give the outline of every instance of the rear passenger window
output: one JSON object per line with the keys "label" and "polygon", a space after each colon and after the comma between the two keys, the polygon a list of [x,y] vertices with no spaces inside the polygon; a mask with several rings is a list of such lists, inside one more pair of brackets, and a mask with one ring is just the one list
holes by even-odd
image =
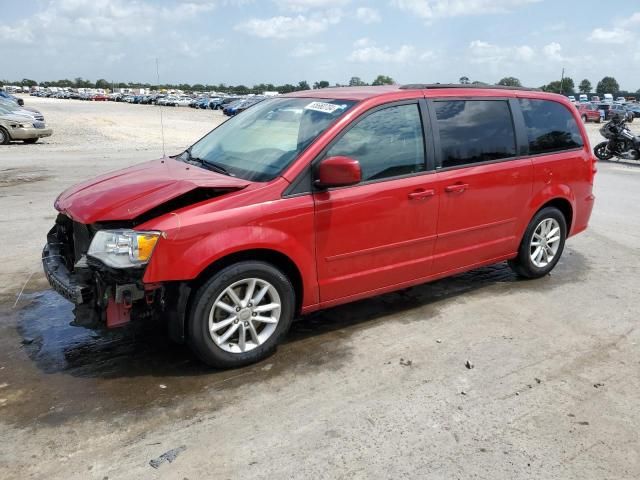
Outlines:
{"label": "rear passenger window", "polygon": [[442,168],[452,167],[508,158],[516,156],[516,139],[510,109],[507,101],[497,100],[434,101],[442,153]]}
{"label": "rear passenger window", "polygon": [[367,116],[352,128],[328,150],[326,157],[344,155],[358,160],[361,167],[363,181],[375,180],[425,171],[424,142],[420,114],[417,103],[390,107],[379,110]]}
{"label": "rear passenger window", "polygon": [[561,104],[553,101],[526,99],[519,99],[527,131],[530,154],[541,154],[583,147],[583,140],[578,127],[572,114]]}

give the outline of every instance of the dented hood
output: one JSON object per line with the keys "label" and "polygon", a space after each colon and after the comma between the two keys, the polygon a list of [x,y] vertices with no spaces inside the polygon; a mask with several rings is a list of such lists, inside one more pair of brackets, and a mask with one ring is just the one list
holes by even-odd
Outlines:
{"label": "dented hood", "polygon": [[56,209],[66,214],[76,221],[87,224],[98,222],[118,220],[132,220],[160,205],[198,188],[209,188],[215,190],[236,190],[244,188],[252,182],[213,172],[169,158],[165,158],[141,164],[128,168],[105,174],[67,189],[57,199],[55,203]]}

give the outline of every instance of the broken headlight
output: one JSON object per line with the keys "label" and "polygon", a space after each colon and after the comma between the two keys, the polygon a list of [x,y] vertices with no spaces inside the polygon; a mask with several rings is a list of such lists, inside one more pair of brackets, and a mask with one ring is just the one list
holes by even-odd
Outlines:
{"label": "broken headlight", "polygon": [[87,255],[97,259],[109,266],[115,268],[126,268],[140,266],[146,264],[149,260],[157,242],[161,235],[161,232],[153,231],[138,231],[126,229],[120,230],[101,230],[96,233],[90,245]]}

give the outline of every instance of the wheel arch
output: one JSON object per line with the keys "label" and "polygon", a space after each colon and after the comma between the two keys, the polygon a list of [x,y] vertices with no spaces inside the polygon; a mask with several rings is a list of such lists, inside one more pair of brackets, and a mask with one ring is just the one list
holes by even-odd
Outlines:
{"label": "wheel arch", "polygon": [[564,216],[567,227],[567,236],[569,236],[572,228],[574,216],[574,212],[572,203],[567,199],[563,197],[556,197],[548,201],[539,207],[534,213],[532,218],[540,211],[545,208],[550,207],[554,207],[558,209]]}
{"label": "wheel arch", "polygon": [[261,261],[268,263],[281,270],[291,282],[294,289],[296,301],[296,314],[300,311],[304,292],[304,288],[302,276],[300,270],[293,260],[282,252],[267,248],[254,248],[234,252],[217,259],[204,268],[197,277],[190,282],[192,290],[192,292],[196,290],[208,280],[215,272],[234,264],[243,261]]}
{"label": "wheel arch", "polygon": [[168,312],[168,329],[170,337],[178,343],[184,343],[187,331],[186,324],[191,312],[193,298],[198,290],[215,272],[233,264],[244,261],[263,261],[281,270],[290,280],[294,289],[295,299],[295,315],[299,314],[302,308],[304,285],[301,271],[291,258],[279,251],[267,248],[254,248],[233,252],[216,259],[207,266],[192,280],[185,282],[172,282],[170,293],[176,299],[174,303],[176,307]]}

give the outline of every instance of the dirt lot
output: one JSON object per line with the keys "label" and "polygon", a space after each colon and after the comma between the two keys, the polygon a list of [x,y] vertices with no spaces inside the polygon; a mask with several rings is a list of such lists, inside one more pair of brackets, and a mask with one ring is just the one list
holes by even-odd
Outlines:
{"label": "dirt lot", "polygon": [[[78,479],[337,478],[636,479],[640,477],[640,340],[638,299],[640,295],[640,166],[601,162],[596,185],[597,202],[589,231],[569,241],[564,256],[552,275],[536,281],[518,281],[504,264],[302,318],[274,357],[252,367],[222,372],[204,369],[184,347],[171,344],[160,329],[148,328],[100,334],[71,326],[72,306],[46,288],[38,258],[54,216],[52,200],[65,187],[96,174],[161,156],[159,107],[150,106],[27,98],[26,103],[41,109],[56,133],[35,146],[18,144],[0,148],[1,268],[0,313],[0,479],[51,478]],[[166,107],[164,114],[166,152],[177,152],[223,120],[218,112]],[[153,468],[149,462],[167,452],[172,459]],[[593,144],[599,140],[596,125],[588,126]],[[25,293],[13,307],[26,281]],[[468,359],[476,368],[464,368]]]}

